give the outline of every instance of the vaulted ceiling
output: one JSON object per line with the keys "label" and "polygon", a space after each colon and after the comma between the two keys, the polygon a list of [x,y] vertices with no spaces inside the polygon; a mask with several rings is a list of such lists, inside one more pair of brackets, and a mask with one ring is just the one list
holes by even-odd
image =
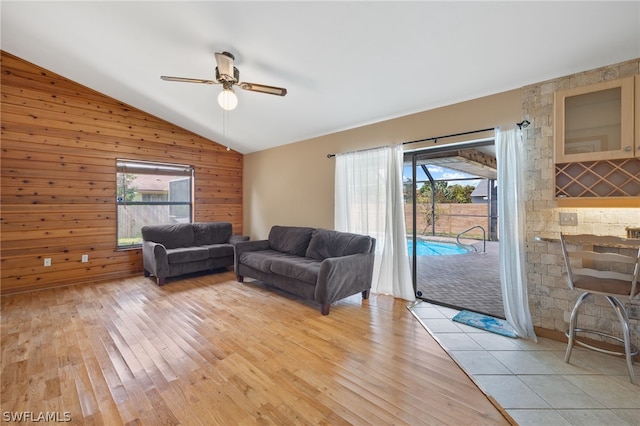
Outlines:
{"label": "vaulted ceiling", "polygon": [[[416,2],[378,1],[289,2],[121,1],[59,2],[1,1],[1,49],[194,132],[245,154],[508,90],[562,76],[640,57],[640,2],[585,1]],[[216,98],[222,86],[161,81],[160,75],[214,79],[214,52],[233,52],[242,81],[286,87],[289,93],[283,97],[238,90],[239,106],[224,117]]]}

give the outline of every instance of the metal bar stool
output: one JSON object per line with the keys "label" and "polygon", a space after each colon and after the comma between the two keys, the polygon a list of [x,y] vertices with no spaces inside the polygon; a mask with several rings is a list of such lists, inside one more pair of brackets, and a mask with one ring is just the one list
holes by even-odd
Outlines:
{"label": "metal bar stool", "polygon": [[[571,289],[580,290],[584,292],[579,296],[571,313],[569,327],[567,332],[568,344],[565,356],[565,362],[569,362],[573,346],[575,344],[600,352],[625,357],[632,384],[637,384],[633,366],[633,358],[639,351],[631,342],[631,332],[628,315],[621,299],[632,300],[640,291],[638,281],[640,270],[640,239],[627,239],[609,236],[600,236],[587,234],[577,235],[565,235],[561,233],[561,246],[565,262],[567,283]],[[621,325],[623,339],[600,331],[577,327],[578,313],[580,306],[588,299],[595,296],[604,296],[614,310]],[[580,338],[576,333],[596,335],[611,339],[622,344],[625,351],[608,350],[588,343]],[[636,255],[632,256],[616,253],[595,252],[593,246],[613,247],[637,249]]]}

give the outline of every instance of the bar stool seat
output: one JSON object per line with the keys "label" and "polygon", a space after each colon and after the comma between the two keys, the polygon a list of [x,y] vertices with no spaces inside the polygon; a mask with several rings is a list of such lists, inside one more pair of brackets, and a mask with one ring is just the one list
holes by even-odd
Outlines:
{"label": "bar stool seat", "polygon": [[[630,301],[639,294],[638,281],[640,270],[640,239],[627,239],[609,236],[601,236],[588,234],[574,235],[561,234],[561,246],[565,263],[567,284],[570,288],[582,291],[572,310],[567,334],[568,344],[565,356],[565,362],[569,362],[574,344],[604,353],[624,356],[626,360],[631,382],[637,384],[633,364],[633,358],[638,352],[638,348],[631,343],[631,330],[628,315],[624,305],[620,299]],[[577,327],[579,308],[586,300],[596,296],[604,296],[617,315],[622,331],[622,338],[602,331]],[[621,343],[624,350],[616,351],[593,345],[584,340],[585,335],[597,335]],[[637,253],[633,256],[612,252],[595,252],[593,246],[632,248]]]}

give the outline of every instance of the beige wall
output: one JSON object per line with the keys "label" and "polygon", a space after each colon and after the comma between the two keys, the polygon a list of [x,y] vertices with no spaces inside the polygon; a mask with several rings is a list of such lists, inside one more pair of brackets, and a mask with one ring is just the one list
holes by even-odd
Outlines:
{"label": "beige wall", "polygon": [[[327,154],[363,149],[498,126],[512,126],[522,119],[521,97],[519,89],[498,94],[345,131],[246,155],[244,159],[244,217],[243,230],[254,239],[266,238],[272,225],[288,225],[333,228],[334,220],[334,174],[335,158],[328,159]],[[452,143],[456,139],[440,140],[438,144]]]}
{"label": "beige wall", "polygon": [[[325,154],[349,151],[497,126],[511,126],[525,118],[533,123],[524,132],[527,177],[526,198],[528,294],[535,327],[564,332],[576,293],[568,289],[562,278],[562,260],[558,243],[536,243],[536,235],[557,237],[561,229],[558,220],[560,211],[577,212],[579,223],[578,227],[562,227],[568,233],[586,232],[624,236],[626,226],[640,226],[640,208],[559,208],[554,198],[553,131],[553,92],[561,88],[576,87],[640,73],[640,58],[631,61],[531,85],[515,90],[481,98],[264,151],[246,155],[243,186],[244,196],[244,230],[253,238],[266,238],[271,226],[277,224],[333,228],[334,159],[327,159]],[[606,306],[598,305],[588,307],[587,325],[597,324],[601,329],[616,332],[618,326]],[[637,346],[640,333],[640,321],[632,320]],[[450,138],[438,144],[457,142]]]}

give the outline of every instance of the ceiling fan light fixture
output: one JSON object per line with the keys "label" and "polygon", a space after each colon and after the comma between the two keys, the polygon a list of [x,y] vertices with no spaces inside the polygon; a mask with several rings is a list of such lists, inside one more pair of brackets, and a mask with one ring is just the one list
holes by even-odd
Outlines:
{"label": "ceiling fan light fixture", "polygon": [[238,103],[237,97],[233,90],[234,85],[244,90],[280,96],[284,96],[288,93],[286,88],[271,86],[261,84],[244,82],[239,81],[240,74],[238,69],[233,65],[234,57],[230,52],[224,52],[220,53],[216,52],[215,55],[217,65],[215,68],[215,80],[165,76],[161,76],[162,80],[168,81],[211,84],[220,84],[224,87],[218,98],[218,103],[223,110],[228,111],[235,109]]}
{"label": "ceiling fan light fixture", "polygon": [[226,88],[221,91],[218,97],[218,102],[221,108],[229,111],[235,109],[238,103],[238,100],[232,88]]}

